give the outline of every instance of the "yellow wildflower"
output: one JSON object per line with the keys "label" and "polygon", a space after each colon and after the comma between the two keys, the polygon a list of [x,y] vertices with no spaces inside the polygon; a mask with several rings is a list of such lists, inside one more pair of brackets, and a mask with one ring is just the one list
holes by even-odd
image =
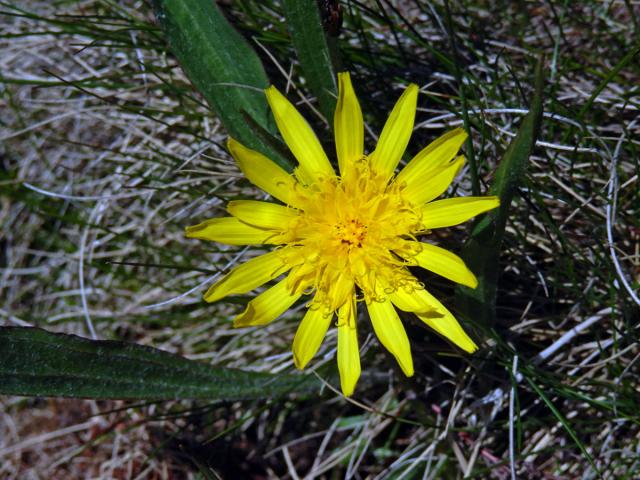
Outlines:
{"label": "yellow wildflower", "polygon": [[474,352],[477,347],[450,312],[424,288],[408,267],[422,267],[458,283],[475,288],[478,280],[459,257],[437,246],[417,240],[432,229],[459,224],[499,205],[497,197],[462,197],[432,201],[445,191],[461,168],[465,158],[456,154],[468,135],[459,128],[445,134],[423,149],[394,177],[394,173],[407,146],[414,124],[418,87],[412,83],[402,94],[386,123],[373,153],[365,156],[363,148],[364,131],[362,113],[348,73],[338,74],[339,94],[334,120],[335,141],[339,171],[337,175],[315,134],[296,108],[273,86],[265,91],[280,133],[299,163],[292,176],[259,152],[248,149],[230,137],[227,147],[250,182],[283,203],[243,200],[229,202],[227,209],[232,216],[212,219],[186,229],[186,236],[235,245],[278,245],[270,252],[253,258],[235,268],[209,288],[203,298],[211,303],[227,296],[249,292],[282,275],[286,276],[254,298],[234,321],[235,326],[242,327],[268,324],[286,311],[302,296],[310,296],[306,313],[299,326],[293,342],[294,361],[297,368],[303,369],[316,353],[335,315],[338,332],[337,359],[343,393],[351,396],[361,372],[356,321],[358,304],[366,305],[377,339],[392,353],[407,376],[413,375],[414,370],[409,341],[396,309],[413,313],[428,326],[467,352]]}

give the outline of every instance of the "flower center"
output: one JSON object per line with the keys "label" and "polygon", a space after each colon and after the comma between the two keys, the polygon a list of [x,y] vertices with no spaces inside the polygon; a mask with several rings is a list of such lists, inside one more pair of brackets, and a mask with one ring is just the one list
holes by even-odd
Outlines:
{"label": "flower center", "polygon": [[367,233],[367,226],[360,220],[356,218],[352,218],[345,222],[339,222],[334,225],[334,235],[342,244],[350,248],[353,247],[361,248],[366,237]]}
{"label": "flower center", "polygon": [[[309,186],[301,193],[305,199],[301,214],[290,229],[291,243],[304,248],[305,265],[293,273],[292,283],[308,291],[316,291],[316,301],[324,303],[327,308],[335,309],[345,301],[344,296],[357,286],[367,301],[378,298],[382,289],[388,291],[409,286],[415,279],[406,268],[406,251],[408,242],[420,231],[421,218],[419,212],[403,198],[400,186],[394,183],[388,183],[369,168],[366,157],[356,164],[348,175],[342,178],[324,178]],[[377,283],[384,278],[384,287]]]}

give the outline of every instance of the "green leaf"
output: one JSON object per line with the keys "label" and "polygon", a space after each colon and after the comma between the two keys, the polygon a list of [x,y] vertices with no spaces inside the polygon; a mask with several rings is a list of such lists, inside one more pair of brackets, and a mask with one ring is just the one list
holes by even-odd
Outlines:
{"label": "green leaf", "polygon": [[171,50],[194,85],[202,94],[232,136],[245,145],[261,152],[289,171],[293,170],[293,165],[260,139],[243,117],[243,111],[271,134],[276,134],[275,122],[271,118],[263,90],[270,85],[260,59],[248,43],[226,20],[214,1],[210,0],[154,0],[155,15],[165,32]]}
{"label": "green leaf", "polygon": [[606,87],[619,73],[623,68],[633,61],[640,52],[640,43],[638,43],[611,69],[607,73],[604,78],[596,88],[578,113],[577,118],[578,122],[582,120],[587,111],[589,111],[597,98]]}
{"label": "green leaf", "polygon": [[284,0],[283,3],[289,31],[299,61],[310,89],[318,100],[321,111],[331,125],[336,105],[337,93],[336,77],[333,67],[329,46],[321,23],[321,19],[316,0]]}
{"label": "green leaf", "polygon": [[582,453],[597,473],[599,477],[601,477],[601,473],[587,449],[581,441],[567,420],[551,401],[538,385],[528,377],[525,377],[527,381],[534,390],[542,399],[551,411],[574,441]]}
{"label": "green leaf", "polygon": [[235,369],[214,367],[156,349],[131,343],[114,341],[93,341],[73,335],[51,333],[37,328],[11,327],[0,327],[0,394],[35,396],[54,396],[105,399],[197,399],[220,400],[264,398],[284,395],[293,392],[307,392],[317,390],[321,385],[314,377],[306,375],[273,374],[250,372]]}
{"label": "green leaf", "polygon": [[465,287],[456,287],[456,304],[467,318],[486,325],[491,325],[495,319],[495,307],[499,269],[499,257],[506,225],[512,200],[525,175],[529,157],[534,147],[539,134],[543,112],[542,103],[542,95],[544,80],[543,59],[540,58],[537,63],[535,77],[535,94],[528,113],[523,120],[517,135],[510,144],[497,169],[489,194],[500,197],[500,206],[482,217],[473,227],[469,240],[463,248],[461,255],[467,265],[478,276],[478,285],[476,289]]}

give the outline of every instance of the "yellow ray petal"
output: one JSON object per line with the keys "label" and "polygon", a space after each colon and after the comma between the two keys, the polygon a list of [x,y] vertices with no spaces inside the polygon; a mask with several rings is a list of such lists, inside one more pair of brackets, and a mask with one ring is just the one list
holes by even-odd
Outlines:
{"label": "yellow ray petal", "polygon": [[265,156],[258,152],[245,147],[234,139],[229,137],[227,144],[228,149],[234,158],[240,169],[248,180],[253,184],[274,197],[288,205],[296,206],[298,183],[293,176],[281,168]]}
{"label": "yellow ray petal", "polygon": [[458,128],[446,133],[435,140],[418,153],[399,173],[396,180],[399,184],[405,183],[405,189],[410,192],[415,189],[424,190],[424,184],[430,180],[436,172],[443,168],[454,158],[467,137],[465,130],[461,128]]}
{"label": "yellow ray petal", "polygon": [[464,156],[459,156],[451,162],[433,172],[431,176],[422,180],[422,183],[414,182],[410,184],[405,184],[403,191],[404,198],[415,205],[422,205],[434,199],[443,193],[449,186],[464,164]]}
{"label": "yellow ray petal", "polygon": [[465,332],[459,323],[451,313],[434,297],[424,289],[414,290],[410,293],[400,289],[389,295],[391,300],[399,309],[406,311],[413,312],[418,316],[418,318],[438,333],[465,351],[469,353],[476,351],[478,347]]}
{"label": "yellow ray petal", "polygon": [[241,327],[265,325],[271,322],[281,315],[300,298],[301,293],[291,294],[291,292],[287,287],[287,280],[285,279],[261,293],[248,303],[246,309],[234,319],[234,327]]}
{"label": "yellow ray petal", "polygon": [[423,248],[418,254],[411,258],[419,266],[458,283],[462,284],[471,288],[476,288],[478,283],[476,277],[467,267],[462,259],[458,256],[447,250],[437,246],[421,242],[415,248]]}
{"label": "yellow ray petal", "polygon": [[367,306],[368,310],[375,333],[382,345],[393,354],[404,373],[408,376],[412,376],[414,372],[411,351],[409,341],[405,330],[395,308],[390,300],[386,300],[382,302],[371,301]]}
{"label": "yellow ray petal", "polygon": [[342,306],[338,312],[338,337],[337,360],[342,391],[345,396],[352,396],[361,373],[360,356],[359,352],[356,322],[356,306],[355,297]]}
{"label": "yellow ray petal", "polygon": [[375,150],[370,157],[372,168],[384,176],[391,177],[406,148],[413,130],[417,102],[418,90],[418,86],[414,84],[410,84],[405,90],[397,102],[387,120],[380,136]]}
{"label": "yellow ray petal", "polygon": [[242,221],[255,227],[282,231],[287,229],[291,221],[298,216],[299,212],[294,209],[273,203],[250,200],[230,201],[227,206],[227,211],[232,215]]}
{"label": "yellow ray petal", "polygon": [[306,121],[293,105],[279,92],[274,85],[264,91],[280,132],[285,142],[300,164],[297,173],[305,184],[312,184],[318,176],[334,176],[335,173],[321,145],[313,131]]}
{"label": "yellow ray petal", "polygon": [[426,302],[420,294],[424,290],[413,289],[410,291],[400,288],[389,294],[389,298],[397,308],[403,311],[414,313],[421,313],[433,311],[435,309],[430,303]]}
{"label": "yellow ray petal", "polygon": [[221,279],[210,287],[203,297],[206,302],[213,302],[229,295],[246,293],[260,286],[284,273],[303,261],[298,248],[285,247],[251,259],[235,268]]}
{"label": "yellow ray petal", "polygon": [[334,310],[343,305],[353,295],[354,285],[353,277],[350,273],[343,271],[336,275],[335,281],[332,282],[330,289],[329,297],[331,301],[330,309]]}
{"label": "yellow ray petal", "polygon": [[292,347],[295,366],[299,369],[303,369],[315,355],[320,347],[333,318],[333,311],[329,315],[322,305],[313,307],[308,309],[297,330]]}
{"label": "yellow ray petal", "polygon": [[281,243],[276,239],[280,233],[252,227],[233,217],[221,217],[207,220],[197,225],[186,227],[184,235],[188,238],[195,238],[213,241],[230,245],[251,245]]}
{"label": "yellow ray petal", "polygon": [[339,91],[337,104],[334,117],[334,128],[337,158],[341,175],[345,177],[346,166],[351,164],[363,156],[364,128],[362,114],[359,103],[352,86],[349,73],[347,72],[338,73],[338,81]]}
{"label": "yellow ray petal", "polygon": [[500,203],[498,197],[494,196],[487,196],[485,197],[461,197],[445,199],[427,203],[422,209],[422,223],[425,229],[432,229],[451,226],[460,224],[479,214],[498,207]]}

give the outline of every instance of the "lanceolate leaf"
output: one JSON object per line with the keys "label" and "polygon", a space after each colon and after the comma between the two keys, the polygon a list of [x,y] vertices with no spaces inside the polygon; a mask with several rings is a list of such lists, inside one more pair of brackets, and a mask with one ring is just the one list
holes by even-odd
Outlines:
{"label": "lanceolate leaf", "polygon": [[464,287],[458,287],[456,295],[456,304],[467,317],[488,326],[494,321],[497,284],[499,272],[499,256],[507,220],[512,199],[524,178],[529,157],[534,147],[539,134],[542,116],[542,93],[544,81],[543,70],[543,59],[539,59],[536,69],[535,80],[535,94],[528,113],[523,120],[517,135],[510,144],[497,169],[489,194],[500,197],[500,207],[488,213],[475,224],[469,240],[462,251],[462,255],[467,265],[477,276],[479,283],[475,290]]}
{"label": "lanceolate leaf", "polygon": [[291,170],[292,165],[260,139],[243,118],[243,111],[271,134],[276,132],[275,124],[270,117],[268,106],[263,91],[270,84],[258,56],[241,35],[229,24],[213,0],[154,0],[156,17],[164,30],[171,50],[194,85],[202,94],[223,123],[229,134],[245,145],[261,152],[280,164],[284,168]]}
{"label": "lanceolate leaf", "polygon": [[0,327],[0,394],[35,396],[55,396],[106,399],[193,399],[224,400],[274,397],[293,392],[311,391],[319,388],[319,382],[314,377],[298,375],[276,375],[244,371],[228,368],[217,368],[156,349],[126,342],[89,340],[74,335],[54,334],[38,328]]}
{"label": "lanceolate leaf", "polygon": [[322,24],[316,0],[283,0],[287,24],[302,70],[312,92],[317,96],[321,111],[331,125],[336,103],[337,93],[336,76],[334,72],[329,48]]}

